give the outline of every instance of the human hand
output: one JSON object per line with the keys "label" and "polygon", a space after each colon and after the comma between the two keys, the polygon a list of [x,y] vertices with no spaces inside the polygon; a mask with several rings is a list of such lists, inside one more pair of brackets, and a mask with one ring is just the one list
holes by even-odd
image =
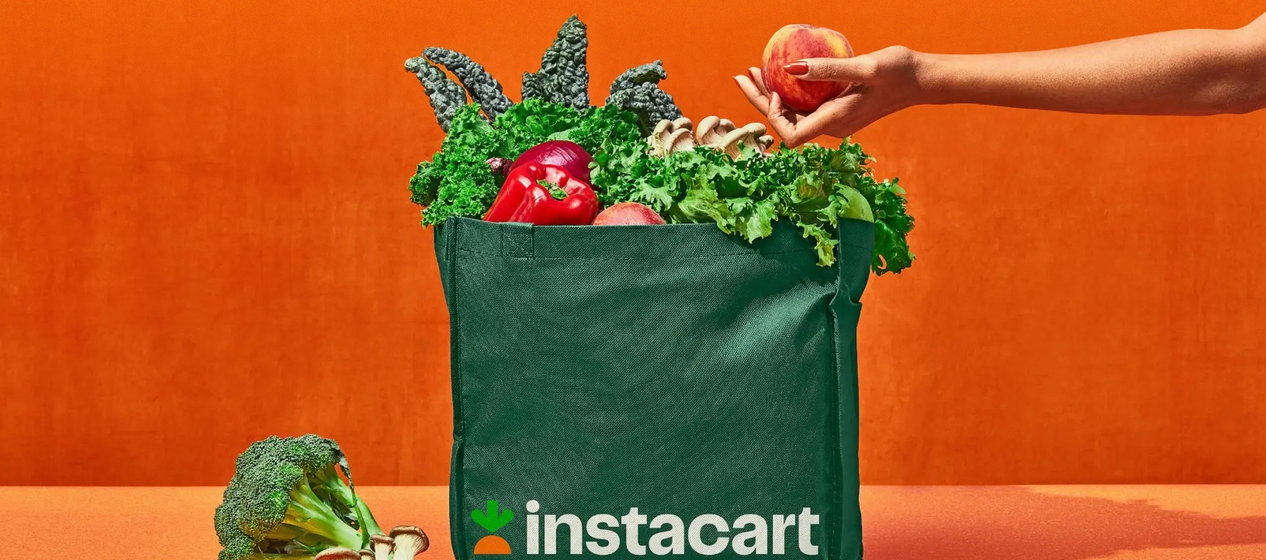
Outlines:
{"label": "human hand", "polygon": [[844,138],[887,115],[919,103],[920,89],[916,69],[916,53],[905,47],[896,46],[851,58],[814,58],[788,64],[788,71],[800,79],[810,81],[834,81],[851,82],[852,86],[842,94],[828,101],[811,113],[794,111],[784,105],[778,95],[767,91],[760,68],[750,68],[748,74],[734,77],[738,85],[753,106],[762,113],[787,146],[796,147],[822,135]]}

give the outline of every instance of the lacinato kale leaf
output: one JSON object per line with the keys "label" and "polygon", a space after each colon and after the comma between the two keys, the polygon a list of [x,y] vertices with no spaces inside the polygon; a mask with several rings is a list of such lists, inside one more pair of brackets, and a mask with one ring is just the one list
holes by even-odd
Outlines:
{"label": "lacinato kale leaf", "polygon": [[574,15],[567,20],[559,31],[555,41],[544,54],[539,72],[523,74],[522,99],[539,99],[566,106],[582,111],[590,108],[588,91],[589,75],[587,67],[587,27]]}
{"label": "lacinato kale leaf", "polygon": [[606,100],[606,105],[619,107],[630,111],[638,115],[640,125],[644,132],[649,132],[653,126],[661,120],[674,120],[681,117],[682,113],[671,96],[658,87],[658,83],[668,77],[661,61],[657,61],[629,69],[614,80],[610,88],[610,94]]}
{"label": "lacinato kale leaf", "polygon": [[481,66],[462,53],[437,47],[431,47],[424,50],[424,56],[434,63],[444,66],[458,78],[473,102],[478,103],[489,118],[494,118],[506,111],[512,103],[503,92],[501,84]]}
{"label": "lacinato kale leaf", "polygon": [[458,110],[467,104],[467,98],[466,93],[461,86],[449,79],[443,70],[431,64],[423,57],[409,58],[405,63],[405,70],[414,73],[426,92],[439,124],[443,130],[448,131],[452,121]]}
{"label": "lacinato kale leaf", "polygon": [[609,89],[609,94],[614,94],[619,91],[628,89],[638,84],[647,83],[651,83],[656,84],[668,77],[660,59],[654,62],[634,67],[624,72],[613,81]]}

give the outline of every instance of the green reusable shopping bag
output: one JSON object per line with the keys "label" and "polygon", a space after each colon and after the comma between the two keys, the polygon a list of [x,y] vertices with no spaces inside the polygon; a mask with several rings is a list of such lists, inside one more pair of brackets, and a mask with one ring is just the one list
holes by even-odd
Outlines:
{"label": "green reusable shopping bag", "polygon": [[852,219],[841,222],[836,266],[818,267],[813,246],[792,225],[777,222],[772,236],[750,244],[709,224],[605,227],[528,225],[455,218],[436,228],[435,246],[450,317],[454,426],[450,494],[451,536],[456,559],[487,558],[490,552],[514,557],[735,557],[751,555],[844,560],[861,559],[861,530],[858,503],[856,328],[873,249],[873,224]]}

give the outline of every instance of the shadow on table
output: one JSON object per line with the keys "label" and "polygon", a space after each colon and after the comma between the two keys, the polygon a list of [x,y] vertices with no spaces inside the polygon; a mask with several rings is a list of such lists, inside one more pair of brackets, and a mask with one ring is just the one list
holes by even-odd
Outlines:
{"label": "shadow on table", "polygon": [[910,489],[907,501],[897,496],[868,506],[879,511],[863,510],[865,556],[867,560],[1083,560],[1125,551],[1256,544],[1266,543],[1266,516],[1221,518],[1199,513],[1163,509],[1144,500],[1120,501],[1103,498],[1048,494],[1021,487],[991,487],[983,488],[944,488],[924,490]]}

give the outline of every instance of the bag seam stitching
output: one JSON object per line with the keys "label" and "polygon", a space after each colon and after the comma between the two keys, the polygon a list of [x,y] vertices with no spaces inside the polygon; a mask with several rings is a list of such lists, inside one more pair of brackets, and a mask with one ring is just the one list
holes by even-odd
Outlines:
{"label": "bag seam stitching", "polygon": [[[448,260],[449,276],[453,303],[452,309],[457,310],[456,317],[450,314],[451,364],[454,398],[454,438],[453,461],[451,468],[453,472],[453,489],[451,499],[455,498],[458,503],[464,503],[463,457],[464,453],[464,414],[461,363],[460,359],[462,343],[461,337],[458,272],[456,264],[456,254],[462,252],[457,246],[457,238],[460,232],[461,227],[455,227],[449,232],[448,247],[453,249]],[[458,539],[454,544],[455,558],[466,558],[466,547],[465,532],[459,516],[450,507],[450,522]],[[455,222],[454,226],[460,225]]]}

